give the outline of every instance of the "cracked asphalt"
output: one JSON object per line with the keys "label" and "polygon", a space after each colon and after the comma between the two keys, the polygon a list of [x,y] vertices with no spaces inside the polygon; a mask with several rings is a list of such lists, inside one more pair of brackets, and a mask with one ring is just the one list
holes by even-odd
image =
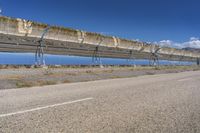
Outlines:
{"label": "cracked asphalt", "polygon": [[200,133],[200,71],[194,71],[190,72],[186,72],[170,74],[151,75],[131,78],[113,79],[76,83],[64,84],[48,86],[18,89],[0,90],[0,133],[37,132],[55,132],[80,133],[84,132],[95,133],[108,133],[112,132],[119,133],[170,133]]}

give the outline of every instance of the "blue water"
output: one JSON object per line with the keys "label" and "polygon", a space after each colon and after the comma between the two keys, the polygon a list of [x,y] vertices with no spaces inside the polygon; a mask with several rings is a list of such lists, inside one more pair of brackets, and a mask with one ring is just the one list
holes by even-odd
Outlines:
{"label": "blue water", "polygon": [[[45,63],[48,65],[85,65],[89,65],[94,64],[91,57],[87,57],[71,56],[52,55],[47,55],[47,53],[44,57],[45,59]],[[1,53],[0,51],[0,64],[4,64],[21,65],[30,65],[35,64],[35,58],[34,54],[30,53]],[[125,59],[116,59],[106,58],[102,58],[101,60],[102,64],[107,65],[134,65],[132,64],[139,65],[148,65],[150,61],[146,60],[138,60],[128,61]],[[175,64],[178,65],[190,65],[195,63],[187,62],[169,61],[160,61],[160,64],[165,65]]]}

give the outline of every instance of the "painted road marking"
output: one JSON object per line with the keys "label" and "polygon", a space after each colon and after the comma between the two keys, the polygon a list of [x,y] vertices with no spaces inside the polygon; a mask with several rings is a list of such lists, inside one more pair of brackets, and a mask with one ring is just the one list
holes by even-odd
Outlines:
{"label": "painted road marking", "polygon": [[35,108],[27,110],[21,111],[10,113],[4,114],[0,114],[0,118],[14,115],[21,114],[25,113],[32,112],[45,109],[50,108],[51,108],[64,105],[75,103],[85,101],[94,99],[91,97],[90,98],[86,98],[72,101],[65,102],[51,105],[40,107]]}
{"label": "painted road marking", "polygon": [[178,80],[179,82],[191,80],[191,78],[186,78]]}

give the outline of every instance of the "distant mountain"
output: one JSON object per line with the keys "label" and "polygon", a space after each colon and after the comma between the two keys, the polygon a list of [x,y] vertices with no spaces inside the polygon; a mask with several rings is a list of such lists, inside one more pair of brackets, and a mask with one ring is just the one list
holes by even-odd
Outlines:
{"label": "distant mountain", "polygon": [[184,50],[194,52],[200,53],[200,49],[187,47],[185,48],[181,48]]}

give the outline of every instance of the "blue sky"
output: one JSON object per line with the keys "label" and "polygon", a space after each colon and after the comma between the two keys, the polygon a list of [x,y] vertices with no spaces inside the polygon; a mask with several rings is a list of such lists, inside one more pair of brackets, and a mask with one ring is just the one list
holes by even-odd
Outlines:
{"label": "blue sky", "polygon": [[170,41],[180,45],[185,42],[189,42],[191,37],[196,38],[196,40],[199,40],[200,34],[200,19],[199,15],[200,11],[199,4],[200,6],[200,0],[0,0],[0,6],[3,10],[2,15],[21,18],[37,21],[54,25],[58,25],[63,26],[106,34],[118,36],[125,38],[132,39],[138,39],[144,41],[151,42]]}

